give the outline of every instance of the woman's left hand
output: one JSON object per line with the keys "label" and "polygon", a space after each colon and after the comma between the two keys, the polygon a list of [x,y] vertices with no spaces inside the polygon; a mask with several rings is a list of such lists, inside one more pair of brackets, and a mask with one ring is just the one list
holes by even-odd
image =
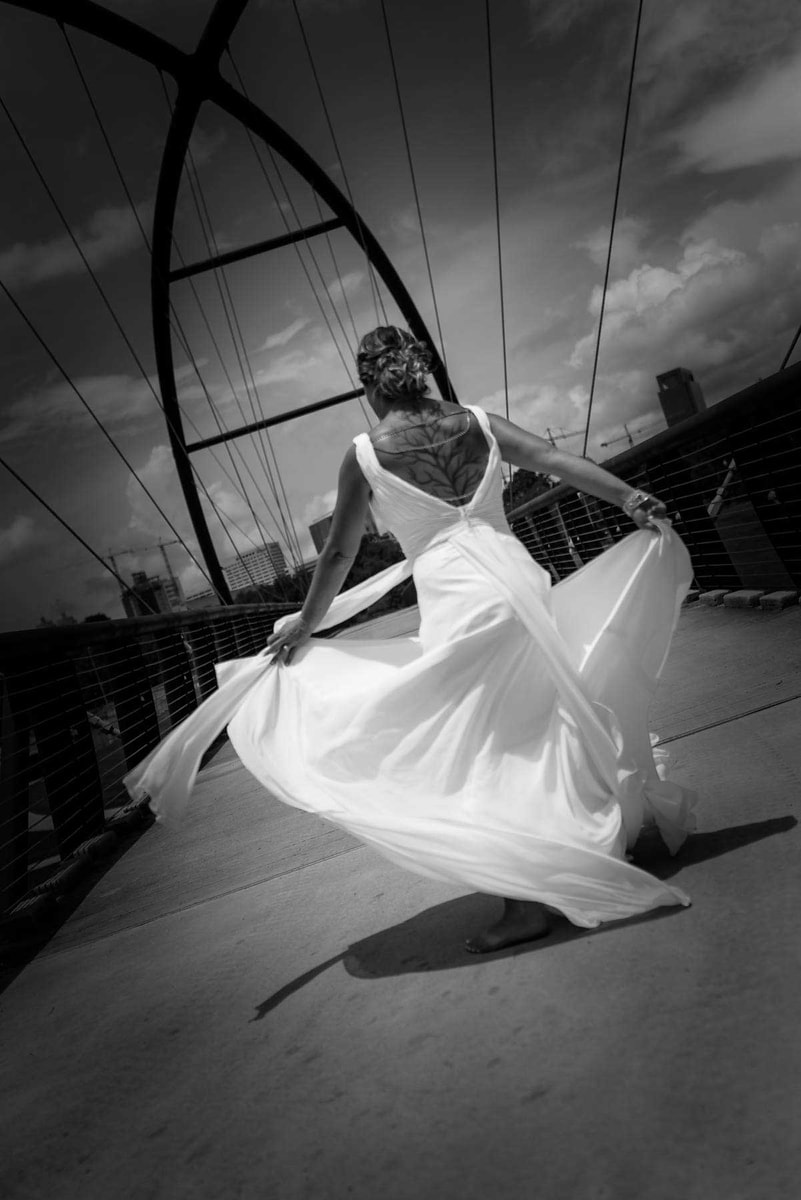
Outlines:
{"label": "woman's left hand", "polygon": [[631,513],[631,518],[639,528],[657,528],[653,523],[652,517],[663,521],[667,521],[667,510],[664,503],[653,498],[652,504],[647,507],[638,507]]}
{"label": "woman's left hand", "polygon": [[311,631],[305,621],[301,618],[297,618],[283,627],[280,632],[273,632],[267,642],[265,652],[266,656],[273,656],[274,662],[290,663],[297,649],[311,639]]}

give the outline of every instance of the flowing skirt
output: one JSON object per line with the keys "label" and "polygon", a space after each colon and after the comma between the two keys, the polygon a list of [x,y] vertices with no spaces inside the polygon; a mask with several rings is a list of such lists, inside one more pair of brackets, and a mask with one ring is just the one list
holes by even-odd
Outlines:
{"label": "flowing skirt", "polygon": [[[668,782],[655,758],[646,715],[692,575],[686,549],[669,526],[634,533],[555,587],[516,538],[481,524],[460,528],[416,558],[413,571],[421,615],[419,635],[388,640],[314,640],[301,649],[290,666],[263,665],[236,704],[227,732],[245,767],[278,799],[336,822],[395,863],[420,874],[502,896],[542,902],[584,928],[667,905],[690,903],[685,894],[631,865],[626,855],[645,823],[656,822],[669,849],[675,853],[692,824],[692,793]],[[220,665],[220,683],[236,683],[256,660]]]}

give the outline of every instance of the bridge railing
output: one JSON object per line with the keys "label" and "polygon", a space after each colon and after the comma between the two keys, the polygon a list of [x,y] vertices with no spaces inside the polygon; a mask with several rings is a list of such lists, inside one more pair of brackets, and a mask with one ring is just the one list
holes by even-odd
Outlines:
{"label": "bridge railing", "polygon": [[263,647],[277,617],[293,605],[242,605],[197,612],[39,628],[0,635],[0,910],[5,912],[38,896],[50,896],[60,885],[65,863],[74,865],[116,840],[113,831],[129,802],[122,783],[123,776],[216,687],[214,662],[251,655]]}
{"label": "bridge railing", "polygon": [[[604,462],[605,467],[634,486],[656,494],[665,501],[673,524],[689,547],[697,584],[702,590],[718,588],[795,589],[801,588],[801,364],[760,382],[709,409]],[[634,528],[616,507],[560,484],[512,510],[509,523],[536,559],[560,580]]]}
{"label": "bridge railing", "polygon": [[[116,834],[128,804],[121,777],[216,686],[214,662],[250,655],[262,647],[284,605],[241,605],[206,611],[30,630],[0,635],[0,911],[17,911],[60,888],[65,872]],[[604,463],[618,476],[665,499],[674,525],[689,546],[699,588],[801,588],[801,365],[762,382]],[[615,507],[559,485],[511,512],[511,526],[533,555],[559,581],[633,529]]]}

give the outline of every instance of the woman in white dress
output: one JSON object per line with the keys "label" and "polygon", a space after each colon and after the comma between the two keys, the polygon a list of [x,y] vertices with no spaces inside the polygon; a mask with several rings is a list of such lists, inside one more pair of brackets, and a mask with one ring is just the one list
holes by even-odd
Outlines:
{"label": "woman in white dress", "polygon": [[[685,894],[633,866],[626,856],[644,824],[655,822],[673,853],[692,827],[692,794],[664,779],[663,751],[657,767],[647,722],[648,708],[691,577],[687,552],[665,518],[665,506],[588,461],[572,456],[499,416],[437,400],[428,393],[429,351],[404,330],[381,326],[362,338],[357,361],[361,382],[380,424],[354,439],[342,462],[332,526],[302,611],[278,623],[262,657],[219,667],[220,689],[127,778],[132,795],[148,795],[159,818],[185,805],[203,748],[226,722],[231,741],[246,767],[279,799],[335,821],[393,861],[416,872],[505,897],[502,919],[466,944],[473,953],[490,951],[547,934],[552,911],[585,928],[661,906],[690,903]],[[620,505],[639,529],[556,586],[510,531],[503,512],[501,461],[561,478],[581,491]],[[410,574],[415,579],[420,613],[419,635],[388,640],[313,640],[314,631],[339,623]],[[369,505],[376,523],[398,537],[406,561],[337,597],[358,550]]]}

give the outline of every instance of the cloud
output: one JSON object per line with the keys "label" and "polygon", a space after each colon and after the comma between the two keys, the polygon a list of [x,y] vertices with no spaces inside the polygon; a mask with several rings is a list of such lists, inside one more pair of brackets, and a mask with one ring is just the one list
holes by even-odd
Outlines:
{"label": "cloud", "polygon": [[[644,240],[649,230],[648,222],[641,218],[629,216],[616,219],[611,262],[613,272],[626,272],[642,261]],[[574,243],[576,248],[586,250],[594,264],[601,269],[605,268],[607,258],[609,237],[609,226],[600,226],[586,237]]]}
{"label": "cloud", "polygon": [[9,566],[28,552],[41,544],[45,539],[43,532],[30,516],[21,514],[12,519],[10,524],[0,527],[0,566]]}
{"label": "cloud", "polygon": [[[546,437],[549,428],[556,434],[568,433],[583,430],[588,394],[582,384],[564,388],[554,383],[541,384],[529,382],[515,384],[509,387],[508,394],[512,420]],[[481,398],[478,402],[481,407],[492,413],[505,416],[506,392],[502,388]]]}
{"label": "cloud", "polygon": [[801,152],[801,49],[790,60],[778,66],[773,64],[756,78],[750,78],[726,98],[716,103],[674,132],[672,137],[681,152],[681,165],[696,167],[706,173],[758,165],[775,161],[797,159]]}
{"label": "cloud", "polygon": [[[207,493],[198,485],[201,504],[221,563],[225,565],[234,560],[237,555],[263,545],[265,541],[284,541],[259,502],[253,500],[255,515],[248,502],[224,479],[205,477]],[[205,590],[210,586],[203,569],[203,562],[187,510],[170,448],[165,443],[154,446],[145,462],[138,469],[138,474],[162,509],[166,512],[185,545],[170,547],[169,552],[173,568],[187,594]],[[160,539],[171,540],[176,537],[143,489],[132,476],[128,478],[126,496],[131,515],[127,529],[117,537],[118,543],[151,548],[140,556],[126,560],[126,571],[141,569],[158,575],[164,572],[163,558],[155,547]]]}
{"label": "cloud", "polygon": [[[0,275],[8,287],[15,288],[24,287],[83,273],[85,268],[70,238],[65,234],[51,239],[33,243],[17,243],[0,252]],[[142,237],[130,206],[100,208],[82,226],[74,227],[76,238],[91,266],[96,270],[134,250],[144,248]],[[152,210],[152,202],[147,202],[137,207],[141,222],[146,226]]]}
{"label": "cloud", "polygon": [[[0,427],[0,443],[40,435],[45,428],[50,435],[85,431],[95,424],[69,384],[63,379],[28,392],[12,401],[3,411],[3,421]],[[123,374],[79,377],[74,380],[75,386],[104,425],[112,432],[141,425],[156,416],[163,420],[150,386],[159,394],[158,385],[154,378],[147,380]]]}
{"label": "cloud", "polygon": [[[801,283],[801,226],[796,222],[775,222],[765,227],[748,251],[724,245],[714,237],[698,240],[696,228],[684,238],[681,252],[673,267],[642,264],[609,288],[602,343],[594,425],[596,431],[612,414],[618,423],[653,408],[655,374],[679,365],[692,370],[712,402],[778,367],[785,342],[797,322],[796,299]],[[593,355],[596,336],[593,330],[575,344],[569,365],[586,368]],[[601,288],[595,287],[588,305],[597,317]]]}
{"label": "cloud", "polygon": [[195,167],[199,168],[205,165],[213,158],[217,151],[227,141],[227,135],[225,129],[221,127],[213,131],[208,131],[196,124],[189,143],[189,148]]}
{"label": "cloud", "polygon": [[587,20],[601,11],[608,0],[529,0],[530,23],[532,31],[535,35],[542,35],[552,38],[562,37],[570,31],[579,23]]}
{"label": "cloud", "polygon": [[740,76],[753,68],[765,72],[767,63],[773,68],[797,30],[797,8],[795,0],[761,0],[757,21],[752,0],[676,0],[670,5],[652,5],[646,10],[637,62],[635,118],[649,125],[692,105],[692,123],[699,108],[708,108],[711,94],[729,88],[733,72]]}
{"label": "cloud", "polygon": [[301,523],[305,532],[311,524],[332,512],[337,498],[337,489],[333,488],[323,494],[312,497],[305,505]]}
{"label": "cloud", "polygon": [[271,350],[285,345],[298,333],[310,323],[309,318],[300,317],[281,330],[269,336],[263,344],[254,352],[258,353]]}
{"label": "cloud", "polygon": [[350,297],[357,291],[366,278],[366,272],[357,270],[348,272],[327,284],[327,290],[332,300],[340,300],[345,296]]}
{"label": "cloud", "polygon": [[316,355],[297,350],[280,356],[267,368],[257,370],[254,374],[257,386],[266,386],[278,382],[301,381],[307,380],[311,371],[318,365],[320,360]]}

